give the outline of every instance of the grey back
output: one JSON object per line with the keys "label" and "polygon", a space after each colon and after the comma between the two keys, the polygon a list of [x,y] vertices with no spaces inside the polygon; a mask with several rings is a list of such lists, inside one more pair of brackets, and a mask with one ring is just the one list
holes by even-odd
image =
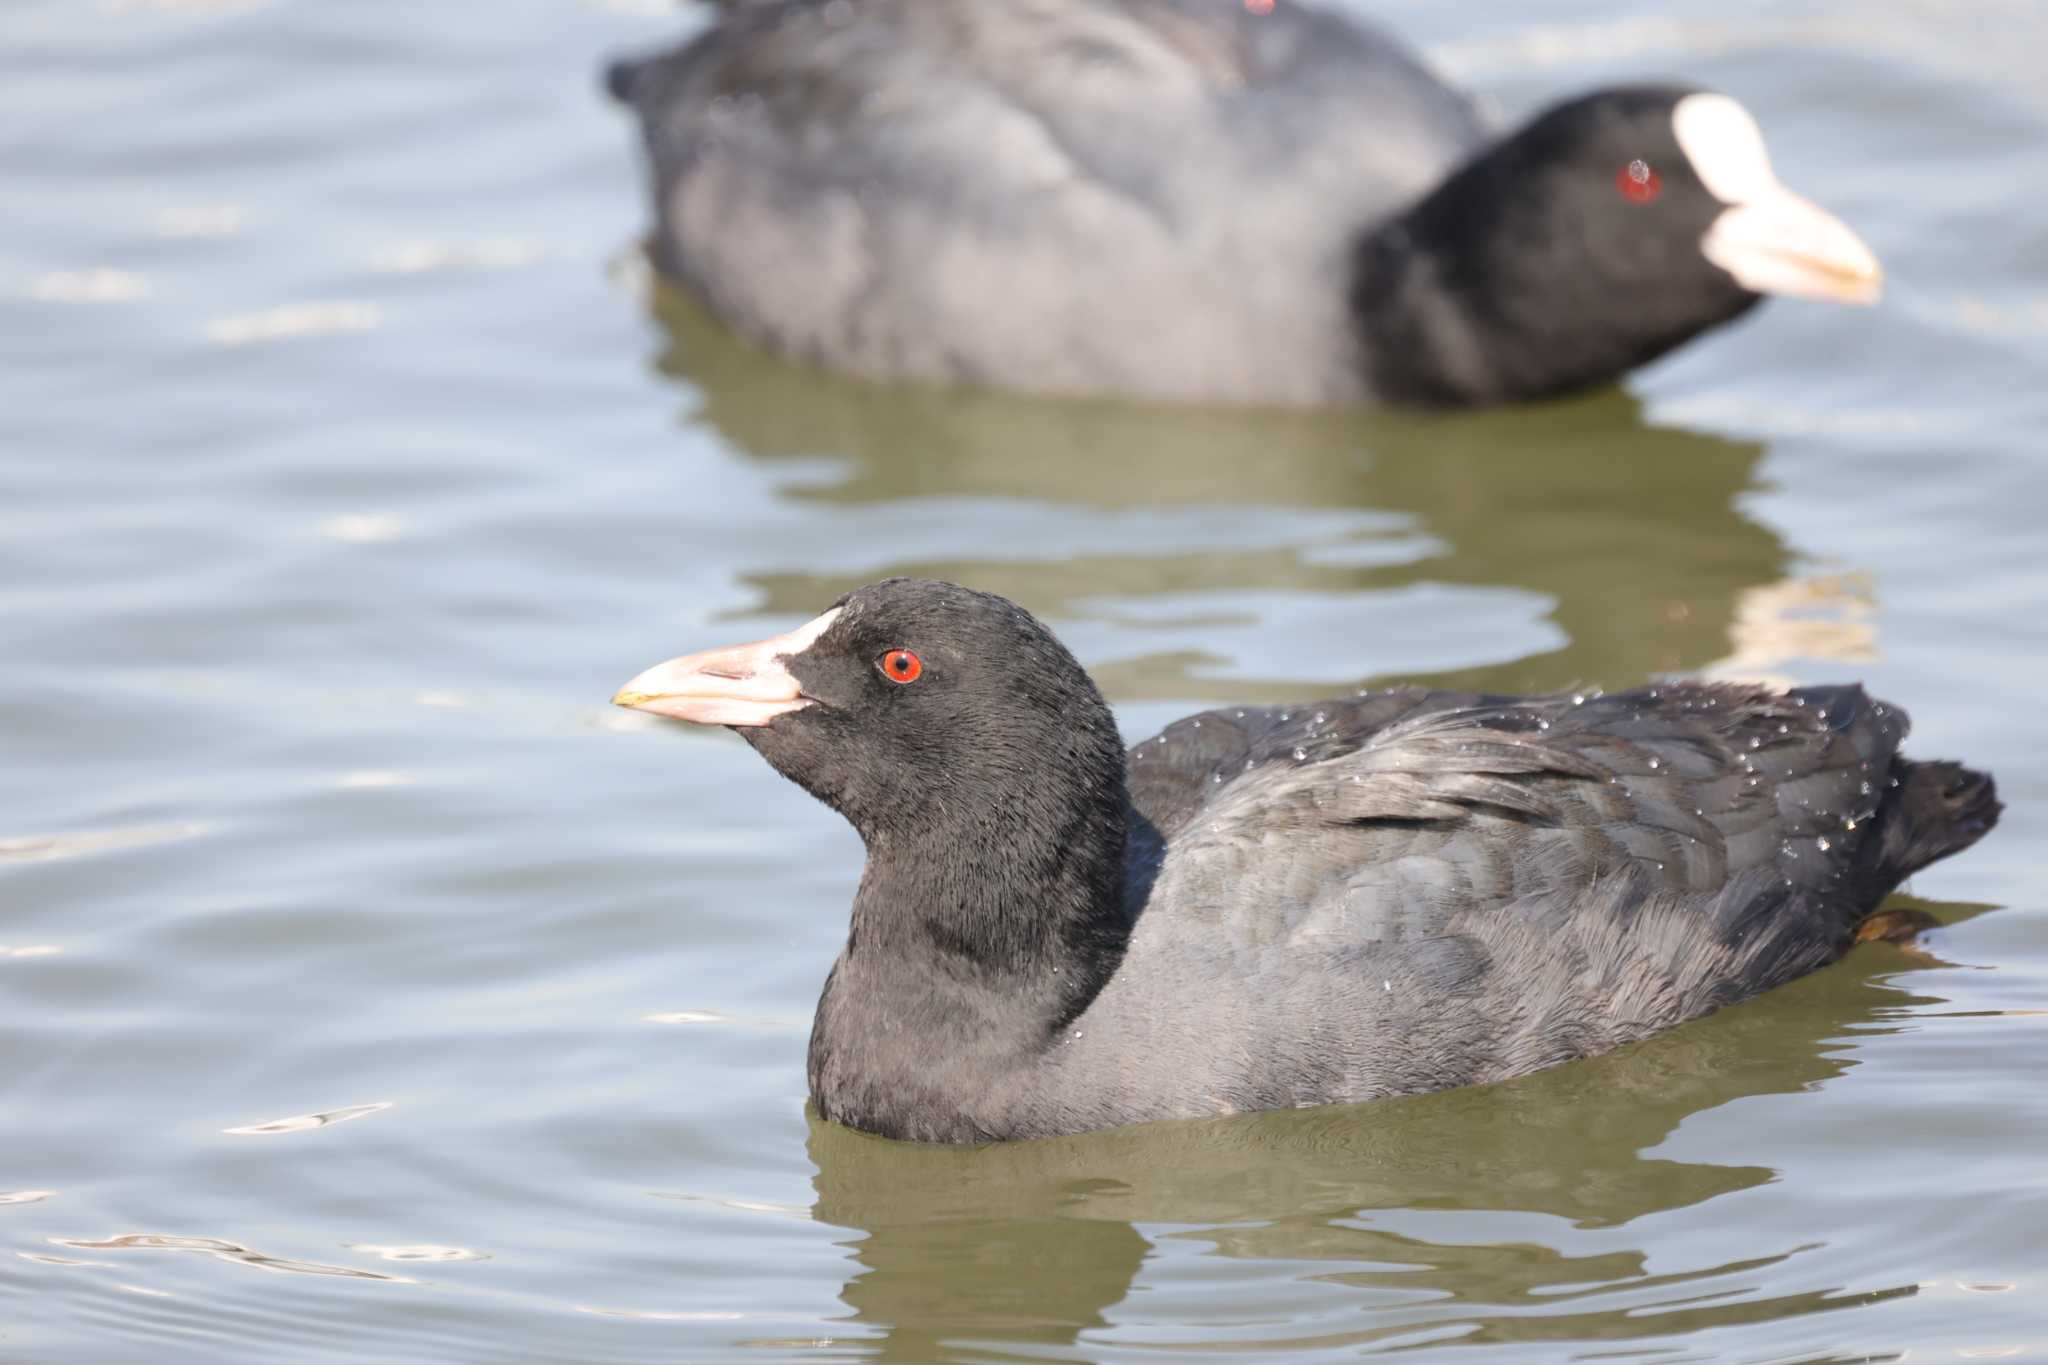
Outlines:
{"label": "grey back", "polygon": [[1484,140],[1476,111],[1391,36],[1352,20],[1289,3],[1258,17],[1231,0],[760,0],[737,8],[683,51],[632,71],[627,96],[645,118],[656,192],[660,264],[692,285],[728,323],[761,345],[872,378],[984,383],[1031,391],[1302,404],[1354,401],[1362,389],[1344,309],[1349,250],[1361,232],[1426,191]]}

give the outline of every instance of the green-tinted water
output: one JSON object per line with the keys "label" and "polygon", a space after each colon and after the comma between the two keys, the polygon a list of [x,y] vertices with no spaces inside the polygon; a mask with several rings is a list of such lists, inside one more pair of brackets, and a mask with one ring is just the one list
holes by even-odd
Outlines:
{"label": "green-tinted water", "polygon": [[[1448,1359],[2048,1358],[2048,917],[2040,890],[2048,744],[2036,673],[2048,650],[2043,538],[2048,301],[2043,12],[2033,3],[1678,5],[1633,18],[1610,2],[1372,5],[1512,113],[1602,80],[1678,74],[1735,92],[1760,115],[1786,180],[1847,217],[1887,260],[1893,289],[1874,313],[1777,304],[1608,395],[1477,417],[1254,416],[871,391],[740,352],[677,299],[646,300],[631,259],[644,214],[629,128],[595,93],[601,57],[665,40],[688,21],[661,6],[15,0],[0,25],[0,1194],[0,1359],[30,1361],[1327,1359],[1429,1344]],[[1947,924],[1920,953],[1872,944],[1821,975],[1632,1051],[1483,1091],[974,1151],[902,1148],[805,1120],[803,1039],[860,865],[854,836],[729,737],[644,725],[604,699],[651,659],[791,624],[848,586],[890,572],[936,573],[1014,595],[1051,619],[1108,688],[1134,736],[1195,705],[1413,679],[1513,689],[1630,684],[1666,671],[1867,682],[1915,713],[1915,750],[1995,768],[2010,809],[1997,835],[1912,888]]]}

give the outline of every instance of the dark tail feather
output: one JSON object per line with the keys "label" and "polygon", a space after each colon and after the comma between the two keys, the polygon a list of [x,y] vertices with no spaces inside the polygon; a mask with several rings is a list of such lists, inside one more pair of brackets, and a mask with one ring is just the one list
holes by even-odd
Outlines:
{"label": "dark tail feather", "polygon": [[1995,826],[2002,810],[1992,776],[1949,761],[1899,762],[1893,770],[1899,785],[1887,805],[1873,867],[1880,884],[1877,892],[1884,895],[1913,873],[1942,858],[1969,847]]}
{"label": "dark tail feather", "polygon": [[628,105],[633,104],[633,88],[641,71],[647,63],[639,60],[618,60],[607,65],[604,79],[605,87],[613,99]]}

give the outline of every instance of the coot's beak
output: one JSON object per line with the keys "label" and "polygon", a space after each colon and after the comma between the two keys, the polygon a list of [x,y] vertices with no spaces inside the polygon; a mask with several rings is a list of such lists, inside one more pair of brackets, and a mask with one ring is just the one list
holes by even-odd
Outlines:
{"label": "coot's beak", "polygon": [[811,646],[840,613],[836,608],[792,632],[760,641],[687,655],[658,664],[633,678],[612,697],[613,704],[699,724],[750,727],[764,726],[777,717],[813,704],[783,661]]}
{"label": "coot's beak", "polygon": [[1706,257],[1753,292],[1859,304],[1875,303],[1882,291],[1882,269],[1873,252],[1844,223],[1816,205],[1773,182],[1746,201],[1732,205],[1716,218],[1700,243]]}
{"label": "coot's beak", "polygon": [[1752,292],[1863,304],[1876,302],[1882,287],[1882,270],[1872,251],[1839,219],[1784,187],[1773,172],[1760,129],[1752,115],[1731,97],[1711,92],[1696,92],[1681,98],[1673,108],[1672,131],[1693,172],[1712,196],[1727,206],[1713,221],[1701,241],[1702,254]]}

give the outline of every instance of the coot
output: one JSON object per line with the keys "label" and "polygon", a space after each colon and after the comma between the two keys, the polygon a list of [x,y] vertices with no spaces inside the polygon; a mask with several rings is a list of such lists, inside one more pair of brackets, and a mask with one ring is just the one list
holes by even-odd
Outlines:
{"label": "coot", "polygon": [[654,211],[653,258],[740,334],[783,355],[872,379],[953,383],[1046,393],[1300,407],[1400,402],[1475,404],[1522,399],[1609,381],[1775,293],[1867,302],[1880,287],[1877,260],[1843,224],[1778,183],[1754,119],[1731,97],[1674,85],[1604,89],[1559,103],[1504,139],[1387,31],[1291,0],[1051,0],[987,5],[943,0],[752,0],[722,7],[708,29],[673,54],[613,66],[608,83],[643,121]]}
{"label": "coot", "polygon": [[1952,764],[1899,758],[1907,716],[1850,685],[1789,691],[1687,681],[1604,696],[1507,697],[1400,689],[1282,707],[1209,710],[1125,752],[1110,711],[1084,670],[1037,619],[1003,598],[944,583],[896,578],[854,591],[794,633],[663,662],[630,681],[613,700],[658,715],[735,728],[777,769],[847,817],[869,851],[844,949],[824,986],[809,1049],[809,1089],[827,1117],[891,1137],[943,1141],[1026,1138],[1143,1121],[1344,1102],[1499,1080],[1613,1048],[1806,974],[1842,956],[1881,899],[1912,871],[1977,841],[2000,813],[1991,777]]}

